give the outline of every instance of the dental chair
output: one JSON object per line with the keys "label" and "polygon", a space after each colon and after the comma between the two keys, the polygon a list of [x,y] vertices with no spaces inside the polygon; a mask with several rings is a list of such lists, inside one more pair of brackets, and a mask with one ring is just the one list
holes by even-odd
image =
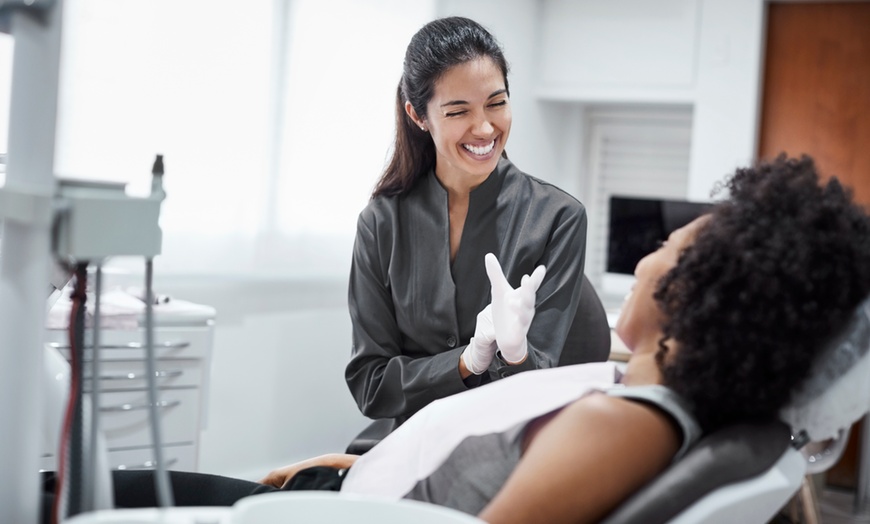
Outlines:
{"label": "dental chair", "polygon": [[[846,443],[849,428],[870,410],[870,297],[856,309],[848,324],[820,356],[809,376],[777,420],[762,424],[741,424],[723,428],[704,437],[683,458],[622,504],[604,520],[604,524],[698,524],[763,524],[769,521],[798,493],[806,523],[820,522],[809,475],[823,472],[837,462]],[[825,443],[814,448],[809,443]]]}
{"label": "dental chair", "polygon": [[[805,522],[812,522],[817,516],[807,475],[824,471],[838,461],[852,424],[870,411],[870,297],[856,309],[848,324],[820,355],[809,376],[780,415],[780,419],[758,424],[738,424],[723,428],[703,437],[683,458],[622,504],[601,522],[605,524],[762,524],[770,522],[798,493],[803,500]],[[344,495],[332,493],[318,501],[308,500],[306,504],[330,504]],[[283,494],[277,494],[274,501],[262,500],[262,504],[277,508]],[[808,443],[829,442],[819,451],[809,451]],[[441,522],[463,522],[448,519],[448,510]],[[376,522],[400,522],[386,517]],[[254,519],[232,524],[254,524]],[[296,501],[287,497],[288,508]],[[245,503],[258,504],[255,497]]]}

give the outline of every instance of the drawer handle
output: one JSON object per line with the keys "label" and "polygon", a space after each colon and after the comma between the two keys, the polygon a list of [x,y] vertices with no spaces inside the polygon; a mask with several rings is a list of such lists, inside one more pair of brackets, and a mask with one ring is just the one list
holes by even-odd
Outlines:
{"label": "drawer handle", "polygon": [[[156,462],[150,460],[140,464],[128,465],[120,465],[114,468],[116,470],[129,470],[148,469],[152,469],[156,467]],[[166,460],[166,467],[168,468],[172,466],[178,462],[178,459],[174,458]]]}
{"label": "drawer handle", "polygon": [[[107,406],[99,408],[101,412],[123,412],[148,409],[150,405],[146,403],[144,404],[124,404],[113,406]],[[160,401],[155,404],[159,408],[169,408],[177,406],[181,404],[181,401],[177,400],[173,400],[171,401]]]}
{"label": "drawer handle", "polygon": [[[123,374],[104,375],[100,375],[100,380],[138,380],[147,379],[147,373],[121,373]],[[170,370],[168,371],[156,371],[154,374],[155,378],[176,378],[183,375],[183,370]],[[92,377],[84,377],[89,381]]]}
{"label": "drawer handle", "polygon": [[[163,342],[159,342],[154,344],[155,349],[182,349],[190,346],[190,342],[184,341],[167,341]],[[145,343],[135,342],[130,342],[125,344],[116,344],[100,345],[100,349],[145,349]],[[71,345],[52,342],[48,345],[54,349],[63,350],[69,350]],[[86,345],[84,349],[92,349],[93,345]]]}

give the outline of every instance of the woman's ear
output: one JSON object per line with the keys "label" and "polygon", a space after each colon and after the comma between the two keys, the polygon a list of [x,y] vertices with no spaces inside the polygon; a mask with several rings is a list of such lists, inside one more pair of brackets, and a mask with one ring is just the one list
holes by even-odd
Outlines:
{"label": "woman's ear", "polygon": [[405,105],[405,109],[406,113],[414,122],[420,129],[426,131],[427,129],[425,122],[422,118],[420,118],[410,101],[406,101]]}

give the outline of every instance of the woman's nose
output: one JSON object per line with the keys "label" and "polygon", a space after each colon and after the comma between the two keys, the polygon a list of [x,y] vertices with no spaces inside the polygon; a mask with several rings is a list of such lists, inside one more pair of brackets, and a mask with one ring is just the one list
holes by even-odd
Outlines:
{"label": "woman's nose", "polygon": [[489,136],[495,130],[488,118],[482,117],[476,121],[473,129],[473,133],[478,136]]}

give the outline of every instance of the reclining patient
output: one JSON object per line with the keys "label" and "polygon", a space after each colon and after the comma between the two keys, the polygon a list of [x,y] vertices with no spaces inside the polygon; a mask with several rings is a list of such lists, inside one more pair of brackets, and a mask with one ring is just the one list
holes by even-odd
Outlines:
{"label": "reclining patient", "polygon": [[[635,270],[636,284],[623,305],[616,331],[633,352],[623,375],[609,362],[528,372],[435,402],[422,410],[364,456],[326,455],[275,470],[258,483],[194,473],[172,473],[177,505],[231,504],[243,496],[282,489],[329,489],[427,501],[474,514],[489,522],[596,522],[667,467],[702,434],[736,422],[771,421],[790,400],[830,338],[844,328],[854,310],[870,292],[870,218],[836,179],[821,182],[811,159],[780,159],[738,171],[727,181],[728,196],[709,213],[673,233],[658,250],[642,259]],[[126,471],[114,475],[116,504],[123,507],[155,505],[151,473]],[[534,286],[522,285],[504,297],[493,296],[493,302],[528,300]]]}

